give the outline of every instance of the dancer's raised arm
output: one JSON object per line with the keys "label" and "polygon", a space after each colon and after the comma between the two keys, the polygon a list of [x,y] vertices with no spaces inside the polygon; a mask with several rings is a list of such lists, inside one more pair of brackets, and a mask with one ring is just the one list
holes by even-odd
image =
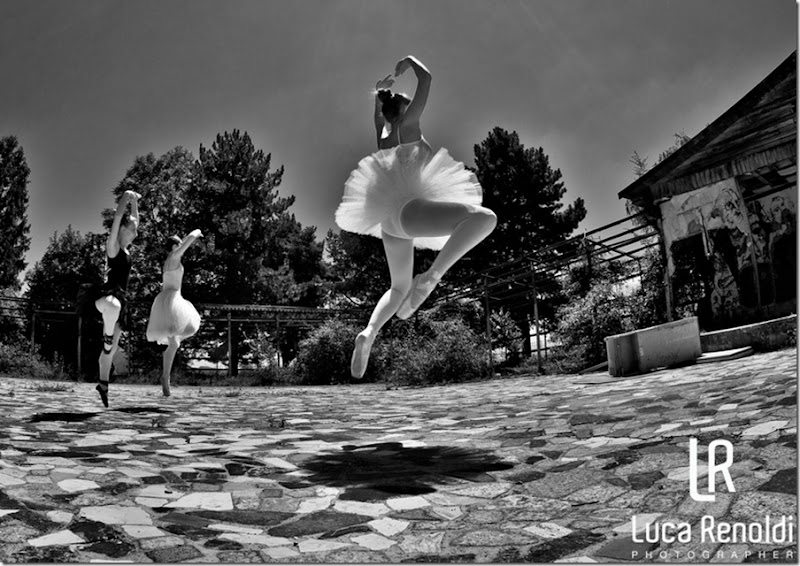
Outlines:
{"label": "dancer's raised arm", "polygon": [[198,229],[191,232],[181,240],[176,236],[172,236],[169,240],[173,242],[173,247],[168,255],[164,265],[164,270],[166,271],[178,268],[183,255],[186,251],[194,242],[198,238],[202,237],[202,232]]}
{"label": "dancer's raised arm", "polygon": [[374,95],[375,104],[374,113],[374,120],[378,141],[380,142],[385,124],[386,121],[382,111],[383,104],[378,95],[379,91],[383,89],[389,89],[394,84],[394,80],[390,77],[392,75],[388,75],[377,82],[376,85]]}
{"label": "dancer's raised arm", "polygon": [[181,242],[177,249],[172,253],[179,258],[183,255],[188,248],[193,244],[196,239],[202,237],[202,233],[200,229],[195,229],[186,236],[184,238]]}
{"label": "dancer's raised arm", "polygon": [[395,76],[399,76],[405,72],[408,68],[412,68],[417,78],[417,87],[411,102],[405,112],[404,119],[405,123],[414,122],[418,122],[427,102],[431,81],[431,75],[428,69],[416,58],[409,55],[398,62],[396,66]]}
{"label": "dancer's raised arm", "polygon": [[140,194],[130,190],[126,190],[120,198],[118,202],[111,228],[107,241],[106,246],[107,255],[112,258],[116,256],[120,248],[118,239],[120,226],[127,209],[128,204],[131,203],[132,217],[137,227],[139,222],[137,201]]}

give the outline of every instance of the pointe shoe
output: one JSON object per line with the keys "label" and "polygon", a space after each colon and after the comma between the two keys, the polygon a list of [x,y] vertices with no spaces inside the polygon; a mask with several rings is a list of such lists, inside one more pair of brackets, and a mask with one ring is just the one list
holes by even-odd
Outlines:
{"label": "pointe shoe", "polygon": [[374,336],[371,337],[363,333],[359,333],[355,341],[355,345],[351,359],[351,376],[356,379],[361,379],[365,374],[372,345],[374,342]]}
{"label": "pointe shoe", "polygon": [[108,398],[108,384],[104,388],[101,382],[95,387],[100,396],[102,402],[107,409],[109,407]]}
{"label": "pointe shoe", "polygon": [[[411,288],[396,312],[396,316],[401,320],[405,320],[411,317],[421,305],[426,300],[438,283],[438,281],[431,278],[427,278],[427,272],[418,275],[413,278]],[[425,276],[427,280],[423,279]]]}

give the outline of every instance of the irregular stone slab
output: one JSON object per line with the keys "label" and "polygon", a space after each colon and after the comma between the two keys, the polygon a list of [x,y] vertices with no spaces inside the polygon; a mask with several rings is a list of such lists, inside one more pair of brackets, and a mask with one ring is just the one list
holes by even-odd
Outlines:
{"label": "irregular stone slab", "polygon": [[627,480],[632,490],[643,490],[651,488],[655,482],[664,477],[663,473],[659,471],[632,474],[627,477]]}
{"label": "irregular stone slab", "polygon": [[422,497],[418,496],[414,496],[412,497],[396,498],[387,500],[385,504],[395,510],[409,510],[422,508],[432,505],[429,501]]}
{"label": "irregular stone slab", "polygon": [[326,497],[321,497],[305,499],[301,501],[297,511],[300,514],[305,514],[323,510],[329,507],[336,497],[332,496],[328,496]]}
{"label": "irregular stone slab", "polygon": [[361,546],[370,550],[384,550],[397,544],[397,542],[377,534],[372,533],[368,534],[350,538],[352,541]]}
{"label": "irregular stone slab", "polygon": [[593,553],[597,556],[619,560],[630,561],[638,561],[643,559],[646,555],[645,553],[651,551],[658,546],[658,543],[636,542],[629,536],[623,536],[613,540]]}
{"label": "irregular stone slab", "polygon": [[193,560],[202,556],[202,553],[195,547],[188,545],[177,546],[152,550],[145,553],[153,562],[160,563],[169,563]]}
{"label": "irregular stone slab", "polygon": [[201,492],[199,493],[191,493],[173,502],[167,504],[165,507],[172,508],[193,508],[222,511],[227,510],[233,510],[233,502],[230,493],[214,492]]}
{"label": "irregular stone slab", "polygon": [[780,470],[775,473],[770,480],[761,485],[757,490],[761,491],[775,492],[797,495],[797,468],[795,468]]}
{"label": "irregular stone slab", "polygon": [[723,517],[728,511],[734,498],[733,494],[725,493],[715,493],[715,501],[701,502],[696,501],[688,495],[677,509],[677,515],[686,516],[700,517],[708,515],[715,517]]}
{"label": "irregular stone slab", "polygon": [[369,522],[368,525],[384,536],[391,537],[407,529],[411,522],[398,520],[387,517],[383,517]]}
{"label": "irregular stone slab", "polygon": [[327,532],[354,525],[365,523],[373,519],[373,517],[346,513],[342,513],[330,510],[325,510],[313,514],[302,516],[298,520],[272,528],[267,532],[271,535],[281,537],[292,537],[309,535]]}
{"label": "irregular stone slab", "polygon": [[18,485],[23,485],[26,483],[25,481],[4,473],[0,472],[0,487],[8,487]]}
{"label": "irregular stone slab", "polygon": [[215,524],[211,524],[206,527],[210,530],[215,530],[225,532],[230,532],[244,534],[260,534],[264,531],[262,529],[258,529],[246,527],[242,527],[237,525]]}
{"label": "irregular stone slab", "polygon": [[463,535],[454,540],[452,544],[460,546],[470,546],[479,547],[529,544],[535,540],[533,537],[524,536],[517,534],[495,530],[474,530]]}
{"label": "irregular stone slab", "polygon": [[122,527],[125,532],[130,536],[137,539],[151,538],[162,537],[168,534],[158,528],[153,526],[133,525],[123,525]]}
{"label": "irregular stone slab", "polygon": [[783,428],[790,422],[787,420],[775,420],[773,421],[768,421],[754,426],[747,429],[742,432],[742,437],[751,436],[764,436]]}
{"label": "irregular stone slab", "polygon": [[[240,524],[264,526],[264,527],[276,525],[293,516],[295,513],[266,510],[262,511],[242,510],[234,510],[232,511],[205,511],[193,512],[190,516],[198,518],[209,519],[221,523],[235,523]],[[207,520],[204,524],[208,524]]]}
{"label": "irregular stone slab", "polygon": [[437,532],[435,533],[416,533],[404,536],[399,545],[400,549],[409,554],[437,555],[440,553],[442,544],[445,534],[444,532]]}
{"label": "irregular stone slab", "polygon": [[453,494],[479,498],[492,499],[504,494],[510,490],[513,484],[508,483],[499,483],[471,485],[456,487],[445,486],[442,490]]}
{"label": "irregular stone slab", "polygon": [[771,516],[775,522],[782,516],[797,515],[797,498],[789,494],[761,491],[738,493],[730,512],[731,516],[740,520],[761,522],[763,517]]}
{"label": "irregular stone slab", "polygon": [[337,511],[362,515],[368,515],[374,517],[378,517],[387,514],[390,510],[387,506],[381,503],[372,503],[353,501],[337,501],[333,508]]}
{"label": "irregular stone slab", "polygon": [[523,562],[545,563],[554,562],[565,555],[573,553],[602,541],[605,538],[604,535],[593,533],[586,531],[576,531],[563,537],[548,540],[543,543],[531,547],[524,558]]}
{"label": "irregular stone slab", "polygon": [[523,528],[523,530],[531,533],[540,538],[550,539],[559,538],[568,535],[573,532],[572,530],[555,523],[545,522]]}
{"label": "irregular stone slab", "polygon": [[268,557],[272,560],[280,562],[285,562],[299,557],[300,553],[292,548],[288,547],[277,547],[273,548],[269,548],[261,550],[262,554]]}
{"label": "irregular stone slab", "polygon": [[63,490],[70,493],[93,489],[98,489],[100,486],[93,481],[90,481],[78,479],[64,479],[56,484]]}
{"label": "irregular stone slab", "polygon": [[[68,523],[72,520],[73,514],[68,512],[62,511],[48,511],[47,514],[47,518],[52,521],[58,523]],[[2,516],[2,512],[0,512],[0,516]]]}
{"label": "irregular stone slab", "polygon": [[64,530],[28,540],[28,544],[35,547],[54,546],[66,546],[72,544],[84,543],[85,541],[69,530]]}
{"label": "irregular stone slab", "polygon": [[626,489],[606,483],[604,483],[579,490],[572,493],[565,498],[569,501],[573,501],[577,503],[591,503],[607,501],[627,491]]}
{"label": "irregular stone slab", "polygon": [[302,541],[297,545],[301,553],[325,552],[329,551],[336,550],[350,546],[348,543],[324,540],[312,539],[307,539]]}
{"label": "irregular stone slab", "polygon": [[138,495],[143,497],[163,499],[178,499],[184,496],[185,492],[175,490],[163,484],[159,484],[157,485],[149,485],[146,487],[142,488],[137,491]]}
{"label": "irregular stone slab", "polygon": [[265,534],[226,533],[219,536],[220,539],[234,541],[243,544],[251,544],[270,547],[283,546],[292,544],[291,540],[286,538],[270,536]]}
{"label": "irregular stone slab", "polygon": [[109,505],[107,506],[96,506],[84,507],[80,512],[80,516],[84,517],[89,520],[111,525],[152,525],[152,520],[148,514],[143,510],[137,507],[126,507],[118,505]]}

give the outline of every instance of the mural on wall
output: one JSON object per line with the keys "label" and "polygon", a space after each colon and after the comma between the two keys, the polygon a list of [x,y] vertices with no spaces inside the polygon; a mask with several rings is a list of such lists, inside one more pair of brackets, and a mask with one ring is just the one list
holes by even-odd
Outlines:
{"label": "mural on wall", "polygon": [[[678,285],[702,286],[704,304],[698,305],[698,311],[709,310],[715,320],[734,320],[742,307],[754,308],[794,298],[796,277],[796,196],[793,188],[758,198],[745,204],[735,179],[731,178],[694,191],[675,196],[661,204],[663,228],[668,254],[668,271]],[[695,252],[700,244],[704,254]]]}
{"label": "mural on wall", "polygon": [[[791,188],[759,198],[747,203],[749,222],[761,280],[766,276],[762,271],[762,264],[769,278],[768,287],[771,294],[771,302],[780,302],[795,298],[796,294],[796,229],[797,225],[796,206],[796,190]],[[765,293],[762,289],[762,300]]]}

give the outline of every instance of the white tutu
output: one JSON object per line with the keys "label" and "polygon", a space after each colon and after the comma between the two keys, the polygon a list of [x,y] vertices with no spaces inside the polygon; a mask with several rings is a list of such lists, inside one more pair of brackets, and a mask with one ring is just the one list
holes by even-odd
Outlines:
{"label": "white tutu", "polygon": [[160,344],[168,344],[168,337],[175,337],[180,341],[193,335],[198,331],[201,321],[199,313],[191,302],[182,297],[180,290],[180,285],[183,273],[183,265],[177,269],[164,272],[163,290],[157,295],[152,306],[146,332],[147,340],[156,342]]}
{"label": "white tutu", "polygon": [[[482,190],[475,175],[460,162],[454,160],[443,147],[431,156],[426,142],[413,142],[378,151],[362,159],[345,184],[344,196],[335,214],[336,223],[341,229],[356,233],[380,237],[382,229],[391,235],[408,238],[400,226],[399,215],[404,205],[414,198],[421,198],[441,202],[456,202],[475,205],[482,205]],[[441,249],[450,237],[413,238],[417,248]]]}

